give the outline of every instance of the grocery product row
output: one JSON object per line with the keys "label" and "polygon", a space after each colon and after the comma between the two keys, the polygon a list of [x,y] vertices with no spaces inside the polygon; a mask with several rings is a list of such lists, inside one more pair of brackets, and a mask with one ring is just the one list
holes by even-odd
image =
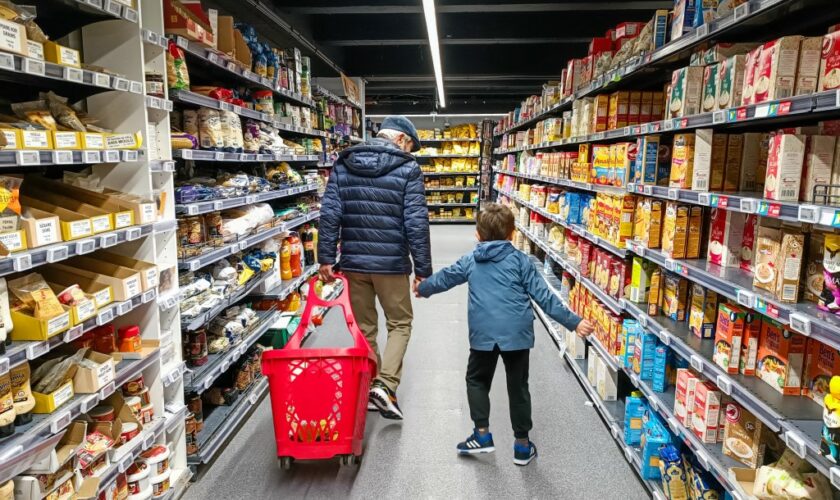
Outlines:
{"label": "grocery product row", "polygon": [[[500,135],[533,125],[539,120],[570,109],[574,102],[615,88],[639,85],[641,80],[669,82],[675,62],[684,61],[700,67],[718,64],[713,71],[721,75],[721,67],[732,72],[732,62],[720,67],[724,59],[739,52],[746,52],[735,44],[718,44],[719,50],[705,50],[711,47],[710,40],[722,41],[765,37],[761,42],[768,48],[762,59],[757,58],[763,53],[758,43],[752,43],[751,77],[746,84],[751,88],[759,87],[760,99],[771,100],[791,97],[799,89],[798,94],[835,89],[833,59],[825,55],[826,62],[820,67],[819,54],[822,41],[808,41],[805,46],[812,54],[802,67],[800,81],[796,81],[800,40],[784,39],[764,43],[767,37],[753,29],[758,24],[778,26],[768,33],[785,32],[793,26],[784,22],[784,18],[795,18],[804,26],[825,28],[838,20],[829,2],[805,2],[797,4],[784,0],[768,1],[723,2],[718,8],[696,8],[693,2],[676,2],[673,10],[657,10],[648,23],[626,22],[606,31],[605,36],[591,39],[586,57],[568,61],[559,81],[552,81],[545,84],[541,95],[531,96],[497,124],[495,134]],[[729,81],[728,92],[715,92],[715,98],[723,96],[720,102],[735,105],[743,103],[733,94],[744,89],[744,82]],[[689,93],[696,94],[695,102],[701,105],[703,78],[700,70],[701,78]],[[685,114],[684,86],[672,111]],[[746,104],[755,103],[752,94],[748,92]],[[833,30],[829,30],[828,45],[830,52]],[[710,75],[709,79],[716,87],[717,75]],[[709,109],[719,103],[708,98]],[[821,11],[825,16],[811,16],[814,11]]]}
{"label": "grocery product row", "polygon": [[[645,393],[655,410],[664,411],[664,417],[677,435],[691,433],[692,425],[683,421],[679,426],[679,411],[668,396],[654,394],[668,391],[658,376],[646,383],[651,375],[624,363],[623,358],[633,353],[620,335],[630,326],[647,335],[651,346],[648,355],[651,361],[659,350],[678,356],[681,363],[707,378],[743,407],[738,410],[751,412],[774,432],[779,432],[795,452],[813,464],[823,474],[829,477],[832,464],[820,454],[820,431],[812,429],[821,425],[822,403],[828,391],[828,381],[837,368],[825,362],[837,348],[798,334],[770,318],[742,308],[733,298],[727,302],[713,291],[638,257],[633,259],[630,279],[624,287],[620,269],[625,262],[610,253],[585,245],[570,231],[563,233],[564,244],[559,247],[549,233],[539,234],[541,226],[524,220],[530,216],[524,209],[521,213],[519,227],[525,236],[565,269],[560,294],[573,305],[579,298],[565,293],[578,282],[577,293],[583,293],[585,298],[578,312],[586,314],[595,313],[592,319],[597,323],[596,336],[600,350],[607,353],[613,370],[630,368],[629,378]],[[729,480],[731,463],[721,457],[758,456],[758,451],[746,453],[739,445],[733,451],[707,440],[695,431],[694,446],[701,450],[700,461],[710,463],[724,485]],[[638,268],[646,266],[658,275],[648,290],[636,288]],[[806,420],[810,435],[790,431],[788,426],[802,425]],[[580,245],[581,259],[575,259],[576,245]],[[764,410],[769,404],[773,409],[771,414]],[[727,337],[734,329],[736,338]]]}

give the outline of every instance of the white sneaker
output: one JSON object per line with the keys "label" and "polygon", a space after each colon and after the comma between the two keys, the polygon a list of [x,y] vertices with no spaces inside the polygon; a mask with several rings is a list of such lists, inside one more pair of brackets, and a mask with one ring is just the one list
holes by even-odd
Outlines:
{"label": "white sneaker", "polygon": [[370,391],[369,396],[370,400],[375,404],[384,418],[395,420],[403,420],[403,415],[397,403],[397,399],[394,393],[381,383],[374,383]]}

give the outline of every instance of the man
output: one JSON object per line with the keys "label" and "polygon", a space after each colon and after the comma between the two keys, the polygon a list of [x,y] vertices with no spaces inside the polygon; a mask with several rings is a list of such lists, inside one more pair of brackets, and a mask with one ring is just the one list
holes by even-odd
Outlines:
{"label": "man", "polygon": [[[432,274],[428,215],[422,173],[415,159],[410,153],[421,149],[415,126],[404,116],[391,116],[384,119],[377,137],[362,144],[344,150],[335,163],[321,205],[318,253],[321,279],[332,282],[338,242],[341,242],[341,268],[348,278],[352,308],[357,321],[378,359],[379,373],[372,385],[369,396],[369,409],[378,409],[384,418],[402,420],[402,414],[395,394],[401,378],[403,360],[411,333],[413,314],[411,300],[412,288],[409,277],[414,266],[415,284]],[[378,316],[376,305],[377,297],[386,317],[388,333],[387,342],[382,357],[377,346]]]}

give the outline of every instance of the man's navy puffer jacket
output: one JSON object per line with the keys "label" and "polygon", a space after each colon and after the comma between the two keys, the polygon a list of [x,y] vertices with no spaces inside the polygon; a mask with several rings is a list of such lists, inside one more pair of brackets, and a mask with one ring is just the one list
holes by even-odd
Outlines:
{"label": "man's navy puffer jacket", "polygon": [[335,264],[337,245],[341,241],[341,270],[353,272],[380,274],[412,274],[412,265],[409,255],[413,258],[416,277],[429,277],[432,273],[428,215],[422,171],[414,158],[386,139],[374,138],[363,144],[349,148],[342,152],[334,166],[322,201],[319,230],[318,259],[320,264]]}

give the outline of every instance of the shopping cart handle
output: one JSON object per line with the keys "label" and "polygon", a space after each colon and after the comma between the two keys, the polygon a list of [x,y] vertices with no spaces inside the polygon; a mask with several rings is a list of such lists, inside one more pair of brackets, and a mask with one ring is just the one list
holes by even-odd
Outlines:
{"label": "shopping cart handle", "polygon": [[340,294],[332,300],[325,300],[318,295],[315,285],[319,278],[315,276],[310,279],[305,307],[299,324],[295,332],[286,344],[285,349],[299,349],[308,327],[312,321],[313,312],[316,307],[324,307],[329,308],[338,306],[342,309],[347,327],[357,347],[365,346],[369,351],[373,352],[357,323],[351,307],[349,285],[347,278],[341,273],[335,273],[336,279],[344,282]]}

